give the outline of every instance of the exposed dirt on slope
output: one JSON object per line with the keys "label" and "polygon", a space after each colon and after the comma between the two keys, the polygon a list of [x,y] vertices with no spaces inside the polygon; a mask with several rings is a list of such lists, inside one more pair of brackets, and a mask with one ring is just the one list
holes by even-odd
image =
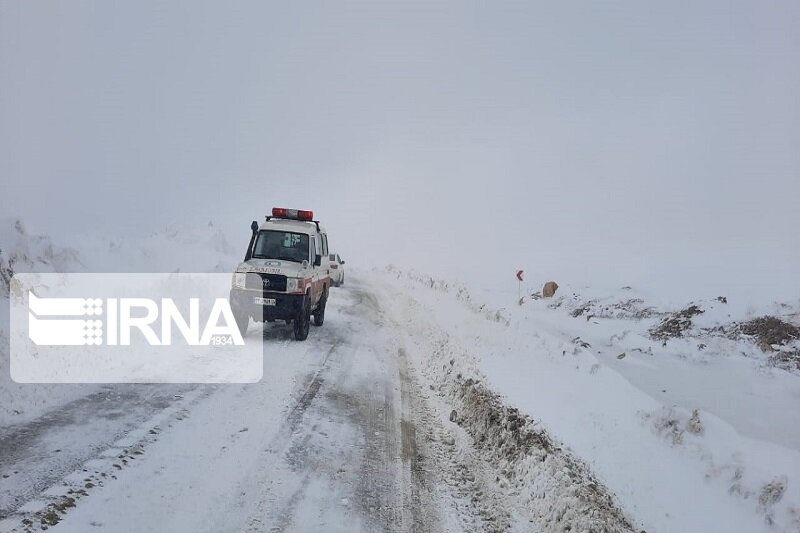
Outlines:
{"label": "exposed dirt on slope", "polygon": [[732,330],[732,337],[743,335],[751,337],[762,351],[771,354],[768,360],[770,365],[789,371],[800,372],[800,347],[797,346],[797,342],[800,338],[800,328],[777,317],[767,315],[736,325]]}
{"label": "exposed dirt on slope", "polygon": [[544,430],[536,427],[533,420],[512,407],[505,406],[498,395],[473,379],[456,378],[453,384],[452,395],[459,412],[456,420],[473,438],[483,457],[501,473],[509,484],[528,495],[536,526],[543,531],[569,531],[624,532],[634,531],[632,524],[615,502],[609,490],[594,477],[586,465],[560,448]]}
{"label": "exposed dirt on slope", "polygon": [[738,325],[738,332],[746,335],[755,337],[760,346],[783,345],[795,340],[800,339],[800,328],[794,325],[784,321],[774,316],[763,316]]}
{"label": "exposed dirt on slope", "polygon": [[666,340],[671,338],[682,337],[693,326],[692,317],[703,313],[704,311],[696,305],[692,304],[683,309],[663,318],[659,324],[650,330],[651,337],[657,340]]}

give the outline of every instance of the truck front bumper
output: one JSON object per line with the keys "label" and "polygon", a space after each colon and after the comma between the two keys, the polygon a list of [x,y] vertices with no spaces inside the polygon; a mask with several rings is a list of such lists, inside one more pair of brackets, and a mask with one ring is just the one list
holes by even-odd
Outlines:
{"label": "truck front bumper", "polygon": [[[305,294],[290,294],[278,292],[232,288],[230,292],[230,304],[234,313],[246,314],[256,321],[261,321],[277,319],[288,320],[296,318],[302,309],[304,304]],[[256,303],[256,298],[261,298],[274,300],[274,305],[268,305],[261,303]]]}

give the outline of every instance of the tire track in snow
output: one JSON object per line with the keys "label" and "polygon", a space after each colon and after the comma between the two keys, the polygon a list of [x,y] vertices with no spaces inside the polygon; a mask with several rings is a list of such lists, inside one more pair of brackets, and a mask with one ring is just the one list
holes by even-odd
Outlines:
{"label": "tire track in snow", "polygon": [[[212,394],[213,387],[190,387],[184,395],[167,395],[163,398],[157,394],[136,405],[139,416],[150,415],[147,419],[134,428],[127,426],[120,432],[103,435],[103,443],[81,448],[76,452],[84,454],[80,460],[61,463],[41,481],[31,477],[30,483],[48,482],[49,486],[39,486],[25,494],[26,500],[0,521],[0,532],[13,531],[33,531],[50,527],[60,522],[65,512],[79,503],[82,498],[90,497],[93,487],[101,487],[106,483],[116,479],[118,474],[145,452],[150,444],[158,439],[163,427],[184,419],[188,414],[191,406]],[[110,405],[114,409],[123,408],[126,403],[142,398],[142,390],[133,388],[126,393],[109,392],[114,398],[108,405],[97,404],[99,392],[72,402],[65,407],[33,422],[32,432],[38,437],[46,441],[47,431],[57,429],[61,426],[70,427],[89,419],[98,412],[103,413]],[[164,392],[159,387],[154,390]]]}
{"label": "tire track in snow", "polygon": [[[303,420],[304,414],[316,397],[325,380],[323,373],[327,370],[329,359],[340,343],[335,340],[317,369],[311,377],[299,398],[289,411],[282,425],[265,449],[265,454],[280,457],[286,454],[292,444],[293,439],[297,437],[298,429]],[[290,525],[298,504],[302,499],[309,482],[309,476],[304,476],[298,488],[291,493],[281,505],[276,512],[270,513],[264,498],[260,499],[245,528],[249,532],[263,531],[264,524],[261,517],[270,514],[275,514],[275,525],[270,528],[274,531],[283,531]]]}

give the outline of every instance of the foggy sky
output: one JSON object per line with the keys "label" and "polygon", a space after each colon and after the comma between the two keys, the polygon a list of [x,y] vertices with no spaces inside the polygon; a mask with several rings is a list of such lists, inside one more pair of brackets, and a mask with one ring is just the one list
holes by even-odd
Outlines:
{"label": "foggy sky", "polygon": [[784,297],[800,297],[800,5],[796,2],[632,2],[451,3],[381,2],[308,4],[252,2],[28,2],[3,0],[0,4],[0,167],[3,213],[22,217],[33,230],[57,236],[101,228],[103,233],[146,234],[168,223],[220,223],[245,248],[250,220],[262,218],[274,205],[312,209],[329,229],[331,244],[352,264],[406,264],[453,276],[509,276],[523,267],[536,279],[557,279],[579,284],[747,285],[781,291]]}

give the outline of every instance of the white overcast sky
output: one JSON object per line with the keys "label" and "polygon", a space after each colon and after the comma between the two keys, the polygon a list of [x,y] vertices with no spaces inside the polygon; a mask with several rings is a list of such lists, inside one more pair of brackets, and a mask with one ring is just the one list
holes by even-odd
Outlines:
{"label": "white overcast sky", "polygon": [[374,2],[344,3],[152,1],[1,1],[0,6],[0,167],[3,215],[21,216],[33,230],[58,236],[100,228],[105,233],[144,234],[166,224],[218,221],[244,249],[250,220],[259,219],[274,205],[313,209],[330,230],[332,243],[353,263],[417,265],[438,273],[502,275],[524,267],[535,280],[551,278],[578,284],[750,284],[755,289],[779,282],[786,299],[800,294],[800,3],[741,1],[600,2]]}

